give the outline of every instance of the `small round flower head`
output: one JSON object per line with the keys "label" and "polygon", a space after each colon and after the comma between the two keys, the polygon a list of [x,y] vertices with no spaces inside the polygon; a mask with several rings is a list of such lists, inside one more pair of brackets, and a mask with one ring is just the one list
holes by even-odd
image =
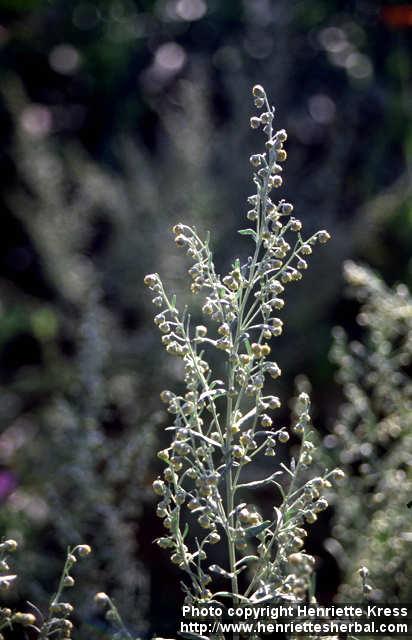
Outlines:
{"label": "small round flower head", "polygon": [[298,552],[291,554],[288,558],[288,562],[293,565],[302,565],[304,561],[305,555],[299,552]]}
{"label": "small round flower head", "polygon": [[321,244],[324,244],[329,241],[331,237],[329,233],[325,230],[321,230],[323,231],[319,231],[317,235],[318,239]]}
{"label": "small round flower head", "polygon": [[109,599],[109,596],[104,592],[99,592],[95,594],[94,599],[95,603],[100,605],[108,603]]}
{"label": "small round flower head", "polygon": [[305,512],[304,513],[304,517],[307,523],[312,524],[317,521],[317,516],[315,512],[310,510],[309,510]]}
{"label": "small round flower head", "polygon": [[161,391],[160,398],[163,403],[168,403],[176,396],[172,392],[168,390]]}
{"label": "small round flower head", "polygon": [[277,140],[283,143],[284,142],[287,140],[287,132],[284,130],[286,129],[280,129],[276,134],[276,136],[275,136]]}
{"label": "small round flower head", "polygon": [[157,284],[159,279],[157,274],[149,274],[144,277],[144,283],[148,288],[152,288]]}
{"label": "small round flower head", "polygon": [[272,362],[268,364],[267,369],[268,372],[270,376],[274,379],[278,378],[281,374],[281,370],[277,363]]}
{"label": "small round flower head", "polygon": [[189,244],[189,240],[186,236],[182,234],[178,234],[175,238],[175,242],[178,247],[183,247],[188,245]]}
{"label": "small round flower head", "polygon": [[159,479],[157,479],[152,483],[152,487],[155,494],[161,496],[165,494],[165,485],[163,481]]}
{"label": "small round flower head", "polygon": [[70,603],[62,602],[54,602],[50,607],[51,614],[52,613],[57,615],[61,615],[63,616],[68,615],[73,612],[73,607]]}
{"label": "small round flower head", "polygon": [[279,188],[282,184],[283,181],[282,180],[281,176],[277,175],[276,175],[271,178],[271,185],[275,188]]}
{"label": "small round flower head", "polygon": [[182,234],[184,230],[184,226],[180,223],[177,224],[172,227],[172,232],[176,235]]}
{"label": "small round flower head", "polygon": [[252,93],[255,98],[265,98],[266,94],[264,89],[261,85],[257,84],[258,85],[254,85],[252,89]]}
{"label": "small round flower head", "polygon": [[216,544],[220,542],[220,536],[217,531],[213,531],[209,534],[208,539],[209,543],[212,544]]}
{"label": "small round flower head", "polygon": [[13,615],[12,620],[15,622],[24,626],[34,625],[36,621],[35,615],[28,613],[17,612]]}
{"label": "small round flower head", "polygon": [[345,474],[343,470],[339,468],[335,468],[331,473],[331,478],[336,482],[340,482],[344,480],[345,478]]}
{"label": "small round flower head", "polygon": [[258,129],[261,124],[261,119],[255,116],[250,118],[250,125],[252,129]]}
{"label": "small round flower head", "polygon": [[18,543],[13,539],[9,539],[0,544],[0,551],[15,552],[18,546]]}
{"label": "small round flower head", "polygon": [[366,579],[369,574],[369,571],[367,567],[363,566],[358,569],[358,573],[362,579]]}
{"label": "small round flower head", "polygon": [[270,416],[266,414],[263,414],[260,419],[260,420],[262,427],[267,428],[271,427],[272,425],[272,420]]}
{"label": "small round flower head", "polygon": [[207,327],[206,327],[203,325],[199,325],[197,326],[196,327],[196,337],[200,338],[204,338],[207,334]]}
{"label": "small round flower head", "polygon": [[281,443],[285,443],[289,441],[289,434],[285,431],[281,431],[278,436],[278,438]]}
{"label": "small round flower head", "polygon": [[83,558],[88,556],[91,552],[92,550],[90,546],[88,545],[79,545],[77,548],[77,552],[79,556],[79,557]]}
{"label": "small round flower head", "polygon": [[250,157],[250,164],[254,167],[259,167],[262,163],[262,158],[260,154],[255,154],[251,156]]}

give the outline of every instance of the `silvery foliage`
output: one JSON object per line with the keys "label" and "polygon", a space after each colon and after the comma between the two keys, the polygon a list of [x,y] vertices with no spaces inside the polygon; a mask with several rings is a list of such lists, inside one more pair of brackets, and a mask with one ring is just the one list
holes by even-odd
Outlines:
{"label": "silvery foliage", "polygon": [[345,398],[333,433],[326,438],[333,462],[338,461],[347,472],[348,480],[336,497],[333,537],[327,544],[339,561],[344,577],[340,590],[341,598],[345,601],[355,597],[360,585],[355,570],[362,564],[368,566],[373,597],[387,601],[398,598],[407,603],[411,595],[410,547],[411,541],[411,512],[408,506],[412,498],[412,430],[411,426],[412,392],[411,367],[412,357],[412,299],[407,287],[403,284],[390,288],[370,268],[347,261],[344,271],[350,294],[361,304],[357,319],[362,332],[358,340],[351,341],[341,327],[335,330],[332,358],[338,367],[337,379],[342,386]]}
{"label": "silvery foliage", "polygon": [[[257,84],[252,90],[258,113],[249,120],[253,129],[262,128],[266,139],[264,151],[250,156],[255,193],[247,199],[250,206],[247,216],[253,227],[238,232],[251,238],[255,250],[244,264],[236,258],[229,273],[222,278],[216,271],[208,239],[202,240],[195,228],[178,223],[173,229],[177,246],[184,248],[194,263],[189,270],[192,294],[203,295],[202,312],[206,322],[193,327],[187,310],[179,311],[174,297],[168,295],[157,272],[146,276],[145,283],[154,295],[153,304],[160,309],[155,317],[166,351],[182,361],[186,390],[183,396],[165,390],[160,394],[174,420],[170,428],[172,443],[157,455],[165,464],[164,475],[153,482],[154,491],[161,497],[156,513],[162,520],[167,533],[156,542],[159,546],[170,550],[172,561],[184,571],[189,579],[183,586],[187,602],[208,602],[227,598],[239,603],[257,603],[287,600],[298,601],[306,596],[315,559],[304,551],[305,523],[313,523],[328,504],[322,493],[331,486],[331,479],[339,480],[344,474],[338,469],[307,479],[314,449],[309,396],[302,392],[296,400],[292,431],[300,442],[298,455],[287,466],[276,457],[291,435],[271,414],[282,406],[280,399],[266,391],[268,379],[276,379],[282,374],[279,365],[269,358],[271,352],[270,341],[282,333],[283,324],[277,313],[284,305],[284,295],[287,285],[302,278],[314,246],[329,240],[329,234],[323,230],[305,238],[300,221],[292,216],[293,206],[282,199],[276,204],[270,194],[282,184],[282,163],[286,158],[286,131],[273,129],[274,112],[262,87]],[[265,485],[278,493],[273,511],[265,519],[256,505],[244,500]],[[225,566],[209,562],[210,545],[220,545]],[[262,456],[272,457],[275,463],[270,474],[261,479]],[[217,349],[224,361],[223,380],[217,377],[218,366],[211,365]],[[227,582],[227,590],[218,589],[216,583]]]}
{"label": "silvery foliage", "polygon": [[[0,640],[4,640],[4,632],[10,632],[14,635],[19,627],[30,629],[31,635],[39,640],[46,640],[50,638],[60,640],[71,638],[74,626],[70,618],[75,610],[71,602],[63,601],[67,590],[75,586],[75,579],[72,574],[78,560],[89,556],[91,549],[89,545],[79,544],[72,548],[68,548],[66,558],[56,591],[50,600],[47,612],[43,612],[36,606],[29,602],[25,605],[29,612],[23,612],[19,610],[13,610],[7,607],[0,607]],[[18,576],[12,573],[9,564],[9,554],[15,552],[18,546],[17,542],[13,539],[7,539],[0,544],[0,591],[8,591],[16,581]],[[27,637],[27,633],[23,633],[23,637]]]}

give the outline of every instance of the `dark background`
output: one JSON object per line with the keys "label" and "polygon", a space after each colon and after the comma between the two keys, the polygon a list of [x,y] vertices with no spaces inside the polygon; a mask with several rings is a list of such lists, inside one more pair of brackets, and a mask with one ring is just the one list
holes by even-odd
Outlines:
{"label": "dark background", "polygon": [[[0,463],[1,525],[4,535],[21,535],[21,599],[37,597],[43,606],[56,578],[64,547],[79,535],[96,548],[94,571],[85,569],[79,593],[86,621],[85,634],[102,634],[92,603],[93,588],[117,592],[123,615],[144,634],[143,618],[159,634],[172,634],[181,601],[178,573],[151,541],[162,529],[154,514],[150,485],[158,470],[154,451],[162,446],[165,417],[159,412],[158,393],[164,387],[180,385],[175,364],[162,355],[142,281],[145,272],[158,271],[186,300],[185,265],[171,242],[170,226],[182,219],[212,232],[218,268],[223,270],[236,254],[246,255],[246,244],[235,232],[244,223],[250,184],[248,157],[262,142],[247,124],[252,111],[251,85],[263,84],[277,109],[277,125],[289,132],[283,196],[290,199],[308,231],[327,227],[333,240],[315,256],[304,282],[296,285],[284,315],[288,330],[277,344],[277,358],[284,372],[279,393],[292,395],[294,376],[303,372],[312,382],[316,424],[323,434],[333,425],[340,397],[328,356],[333,325],[344,324],[354,336],[356,307],[345,299],[341,272],[343,260],[354,257],[379,270],[388,283],[411,282],[412,199],[411,56],[412,4],[365,0],[248,0],[82,1],[0,0],[0,166],[1,170],[0,335]],[[321,601],[332,598],[340,579],[336,564],[321,546],[329,527],[327,514],[314,528],[308,549],[319,556],[318,590]],[[108,538],[98,532],[102,518],[111,532]],[[139,568],[128,579],[132,562]]]}

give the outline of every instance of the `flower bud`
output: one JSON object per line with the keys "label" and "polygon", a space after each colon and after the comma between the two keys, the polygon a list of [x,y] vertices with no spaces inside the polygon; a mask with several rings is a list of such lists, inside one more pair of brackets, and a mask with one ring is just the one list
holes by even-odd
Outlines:
{"label": "flower bud", "polygon": [[172,392],[168,390],[165,390],[160,393],[160,398],[163,403],[168,403],[176,396]]}
{"label": "flower bud", "polygon": [[179,224],[174,225],[172,229],[172,232],[176,235],[182,234],[184,229],[183,225],[181,223],[177,223]]}
{"label": "flower bud", "polygon": [[285,431],[281,431],[278,435],[278,438],[281,443],[285,443],[288,442],[289,438],[289,434]]}
{"label": "flower bud", "polygon": [[70,603],[60,602],[62,603],[56,602],[55,602],[51,604],[50,609],[51,613],[58,615],[68,615],[73,612],[73,607]]}
{"label": "flower bud", "polygon": [[255,116],[250,118],[250,125],[252,129],[258,129],[261,123],[261,119]]}
{"label": "flower bud", "polygon": [[15,622],[20,624],[24,626],[32,625],[35,624],[36,620],[35,616],[33,614],[27,613],[17,612],[13,615],[12,620]]}
{"label": "flower bud", "polygon": [[358,574],[359,574],[361,578],[366,579],[369,574],[369,570],[364,566],[363,566],[358,569]]}
{"label": "flower bud", "polygon": [[204,338],[207,334],[207,327],[206,327],[202,325],[197,325],[195,331],[196,337],[200,338]]}
{"label": "flower bud", "polygon": [[262,162],[261,155],[259,154],[254,154],[256,155],[252,155],[249,160],[251,165],[255,167],[259,167],[260,166]]}
{"label": "flower bud", "polygon": [[9,539],[0,544],[0,551],[15,552],[18,546],[18,543],[13,539]]}
{"label": "flower bud", "polygon": [[106,592],[105,594],[103,591],[99,591],[94,597],[94,602],[95,600],[96,604],[105,604],[109,599],[109,597]]}
{"label": "flower bud", "polygon": [[253,355],[259,358],[261,357],[261,345],[257,343],[252,343],[251,348]]}
{"label": "flower bud", "polygon": [[252,93],[255,98],[265,98],[265,91],[263,87],[261,85],[257,84],[258,85],[254,85],[252,89]]}
{"label": "flower bud", "polygon": [[331,237],[329,233],[325,230],[322,230],[318,232],[317,237],[320,243],[323,244],[327,243],[330,239]]}
{"label": "flower bud", "polygon": [[68,587],[73,587],[75,583],[75,581],[72,576],[65,576],[64,580],[63,581],[63,586],[67,588]]}
{"label": "flower bud", "polygon": [[166,491],[164,482],[162,480],[158,479],[152,483],[152,487],[155,494],[160,496],[164,495]]}
{"label": "flower bud", "polygon": [[270,177],[270,186],[271,186],[275,188],[279,188],[282,184],[283,180],[282,180],[281,176],[277,175]]}
{"label": "flower bud", "polygon": [[91,553],[92,550],[90,546],[88,545],[79,545],[77,548],[77,550],[79,557],[83,558],[87,556]]}
{"label": "flower bud", "polygon": [[153,288],[158,282],[158,275],[156,274],[149,274],[144,277],[144,284],[149,288]]}
{"label": "flower bud", "polygon": [[338,468],[337,468],[332,471],[331,476],[332,479],[337,482],[343,481],[345,479],[345,475],[344,471]]}
{"label": "flower bud", "polygon": [[220,536],[217,531],[213,531],[209,534],[208,539],[209,543],[212,544],[217,544],[220,540],[221,539]]}
{"label": "flower bud", "polygon": [[287,140],[287,134],[285,130],[286,129],[282,129],[278,131],[277,132],[275,136],[277,140],[283,143],[284,142]]}

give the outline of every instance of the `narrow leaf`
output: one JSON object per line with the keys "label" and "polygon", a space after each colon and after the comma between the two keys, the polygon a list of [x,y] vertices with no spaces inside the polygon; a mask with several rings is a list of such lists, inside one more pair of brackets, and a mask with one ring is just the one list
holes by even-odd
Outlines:
{"label": "narrow leaf", "polygon": [[238,485],[238,488],[254,488],[264,486],[273,483],[274,476],[275,477],[279,475],[283,475],[281,474],[283,473],[278,471],[271,475],[266,478],[260,480],[254,481],[251,482]]}
{"label": "narrow leaf", "polygon": [[248,555],[250,556],[245,556],[245,557],[236,562],[235,567],[242,564],[251,562],[256,561],[260,560],[259,559],[258,557],[253,555]]}
{"label": "narrow leaf", "polygon": [[283,462],[279,464],[281,465],[280,466],[290,475],[291,475],[292,479],[294,477],[292,472]]}
{"label": "narrow leaf", "polygon": [[5,576],[0,576],[0,585],[5,585],[10,583],[16,579],[17,577],[17,575],[3,575]]}
{"label": "narrow leaf", "polygon": [[179,631],[179,636],[180,634],[183,638],[187,638],[189,640],[209,640],[209,638],[205,636],[203,636],[199,634],[187,632],[184,632],[180,633]]}
{"label": "narrow leaf", "polygon": [[[232,599],[233,599],[233,593],[225,591],[221,591],[214,594],[215,597],[226,597]],[[237,600],[241,601],[242,602],[248,603],[252,600],[242,595],[238,594],[236,596]]]}
{"label": "narrow leaf", "polygon": [[257,535],[266,529],[271,525],[271,521],[270,520],[266,520],[261,523],[257,525],[252,526],[245,529],[245,532],[248,537],[256,536]]}
{"label": "narrow leaf", "polygon": [[255,240],[256,242],[257,236],[256,231],[252,229],[243,229],[238,231],[238,233],[241,235],[248,235],[252,236]]}
{"label": "narrow leaf", "polygon": [[229,513],[229,517],[230,517],[241,510],[242,509],[247,506],[247,503],[240,503]]}
{"label": "narrow leaf", "polygon": [[239,427],[240,426],[246,421],[252,417],[256,414],[256,407],[255,407],[252,409],[238,420],[236,423]]}
{"label": "narrow leaf", "polygon": [[282,521],[282,514],[280,510],[276,507],[274,507],[274,511],[276,519],[276,528],[278,528]]}
{"label": "narrow leaf", "polygon": [[209,566],[209,571],[210,571],[219,575],[226,578],[231,579],[235,576],[233,573],[228,572],[218,565],[214,564]]}
{"label": "narrow leaf", "polygon": [[210,444],[216,447],[217,447],[221,448],[222,446],[220,443],[210,438],[199,432],[195,431],[191,429],[188,429],[188,431],[191,435],[196,436]]}

